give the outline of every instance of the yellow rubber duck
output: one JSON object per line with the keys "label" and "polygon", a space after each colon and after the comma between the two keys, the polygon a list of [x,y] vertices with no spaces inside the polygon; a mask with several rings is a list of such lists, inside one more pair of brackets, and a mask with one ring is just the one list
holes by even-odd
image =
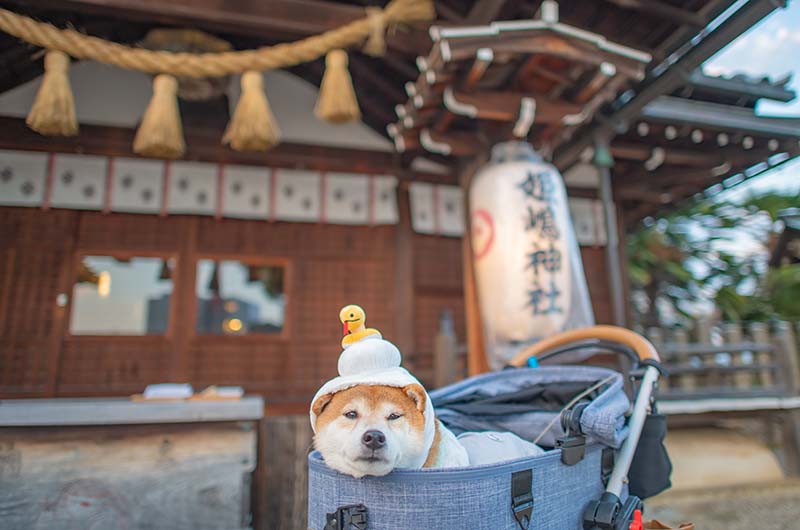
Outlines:
{"label": "yellow rubber duck", "polygon": [[366,316],[364,311],[359,305],[348,305],[341,309],[339,316],[343,326],[343,338],[341,343],[344,348],[370,335],[377,335],[378,338],[382,338],[380,332],[375,329],[365,327]]}

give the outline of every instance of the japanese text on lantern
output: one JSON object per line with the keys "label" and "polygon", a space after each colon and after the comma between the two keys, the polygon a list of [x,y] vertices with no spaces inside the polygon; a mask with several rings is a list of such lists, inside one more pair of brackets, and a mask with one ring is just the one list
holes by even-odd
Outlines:
{"label": "japanese text on lantern", "polygon": [[533,269],[533,281],[528,291],[528,305],[535,316],[564,312],[559,302],[562,293],[554,280],[555,274],[562,269],[562,255],[555,245],[560,235],[554,213],[554,203],[556,199],[552,178],[547,171],[527,171],[526,178],[517,185],[528,202],[523,219],[524,229],[535,236],[531,250],[527,255],[527,269]]}

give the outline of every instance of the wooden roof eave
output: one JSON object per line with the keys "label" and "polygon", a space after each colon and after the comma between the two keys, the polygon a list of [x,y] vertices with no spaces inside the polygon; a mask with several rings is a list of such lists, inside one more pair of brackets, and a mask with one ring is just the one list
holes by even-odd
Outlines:
{"label": "wooden roof eave", "polygon": [[710,197],[777,168],[797,158],[800,154],[800,148],[796,148],[770,164],[769,159],[751,165],[746,168],[736,168],[732,167],[723,173],[717,173],[697,171],[692,176],[692,182],[683,183],[670,189],[669,192],[659,192],[655,189],[648,188],[649,194],[643,195],[636,192],[644,190],[627,187],[618,189],[615,193],[621,201],[634,201],[638,203],[634,208],[624,208],[625,221],[627,226],[633,226],[642,219],[648,216],[680,208],[685,202],[693,197],[703,196]]}
{"label": "wooden roof eave", "polygon": [[[500,22],[481,27],[459,28],[431,28],[431,35],[435,42],[426,63],[428,70],[436,72],[445,70],[448,63],[471,59],[477,55],[479,50],[488,49],[500,52],[531,55],[536,54],[544,54],[563,57],[572,61],[598,66],[604,63],[613,64],[615,68],[625,75],[638,80],[644,76],[644,66],[650,62],[651,56],[647,53],[610,42],[596,34],[559,23],[553,24],[523,21],[525,22]],[[493,31],[496,26],[505,26],[512,28],[505,31]]]}
{"label": "wooden roof eave", "polygon": [[[549,139],[571,137],[572,131],[586,122],[603,103],[613,98],[624,82],[643,77],[645,64],[650,60],[649,54],[610,42],[601,36],[563,24],[538,20],[534,21],[502,22],[485,25],[454,28],[432,27],[430,31],[434,44],[428,56],[416,59],[421,74],[416,81],[407,83],[408,103],[394,107],[399,121],[386,129],[398,148],[404,150],[422,148],[434,153],[454,155],[462,150],[455,148],[468,133],[446,134],[455,117],[513,123],[513,133],[526,136],[533,122],[546,126],[542,133]],[[475,87],[494,60],[496,52],[505,58],[518,55],[556,57],[591,68],[592,74],[575,96],[575,101],[569,101],[546,94],[516,93],[505,90],[488,90]],[[473,61],[463,74],[464,61]],[[483,136],[475,132],[472,145]],[[462,68],[462,74],[457,76],[456,64]],[[448,149],[449,138],[457,139]]]}
{"label": "wooden roof eave", "polygon": [[564,170],[576,163],[582,153],[595,142],[596,138],[612,134],[615,129],[631,120],[636,119],[646,105],[665,93],[672,91],[685,82],[685,76],[696,69],[707,59],[766,16],[786,2],[782,0],[751,0],[732,12],[725,11],[716,18],[719,22],[709,31],[705,29],[696,35],[689,46],[685,46],[669,61],[662,62],[653,69],[653,74],[637,86],[633,93],[618,101],[614,111],[600,120],[595,120],[590,126],[586,127],[567,144],[560,146],[554,156],[555,165]]}
{"label": "wooden roof eave", "polygon": [[662,96],[647,104],[642,110],[640,118],[663,123],[675,124],[677,123],[709,128],[717,130],[729,130],[740,131],[767,136],[800,138],[800,118],[780,117],[768,117],[756,115],[752,109],[733,107],[729,105],[690,100],[671,96]]}
{"label": "wooden roof eave", "polygon": [[725,93],[742,96],[747,96],[757,99],[767,99],[782,102],[790,102],[796,98],[796,94],[793,90],[787,89],[785,85],[748,81],[750,80],[735,78],[725,78],[706,75],[699,69],[692,72],[688,79],[688,85],[694,87],[703,88],[717,92]]}
{"label": "wooden roof eave", "polygon": [[441,56],[445,61],[449,60],[447,56],[452,54],[452,48],[457,45],[461,49],[486,47],[484,43],[501,42],[507,38],[526,38],[546,34],[560,35],[576,41],[582,41],[592,45],[599,50],[644,64],[649,63],[652,59],[651,55],[636,49],[611,42],[601,35],[559,22],[540,20],[525,20],[521,21],[511,21],[493,22],[484,26],[473,26],[446,28],[432,26],[429,31],[432,39],[436,42],[449,41],[451,49],[449,55],[444,49]]}

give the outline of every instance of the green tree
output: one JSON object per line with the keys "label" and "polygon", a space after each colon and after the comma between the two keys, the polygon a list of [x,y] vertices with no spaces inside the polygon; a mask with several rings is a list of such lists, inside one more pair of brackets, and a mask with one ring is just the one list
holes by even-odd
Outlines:
{"label": "green tree", "polygon": [[773,317],[796,319],[800,317],[800,265],[791,265],[772,270],[767,266],[770,250],[782,228],[778,213],[788,208],[800,206],[800,195],[770,192],[751,196],[737,202],[706,199],[691,204],[685,208],[646,222],[629,236],[627,241],[628,267],[632,288],[634,313],[640,325],[655,326],[693,318],[713,310],[724,320],[761,320]]}

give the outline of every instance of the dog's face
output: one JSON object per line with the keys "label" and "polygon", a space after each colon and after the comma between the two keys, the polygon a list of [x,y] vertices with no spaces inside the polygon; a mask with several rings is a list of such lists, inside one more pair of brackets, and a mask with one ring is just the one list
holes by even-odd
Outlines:
{"label": "dog's face", "polygon": [[402,388],[374,385],[360,385],[332,394],[322,395],[312,406],[313,412],[317,415],[315,428],[316,432],[314,443],[329,467],[357,478],[367,475],[380,476],[387,474],[397,467],[409,467],[422,456],[424,450],[424,413],[427,395],[421,385],[413,384]]}

